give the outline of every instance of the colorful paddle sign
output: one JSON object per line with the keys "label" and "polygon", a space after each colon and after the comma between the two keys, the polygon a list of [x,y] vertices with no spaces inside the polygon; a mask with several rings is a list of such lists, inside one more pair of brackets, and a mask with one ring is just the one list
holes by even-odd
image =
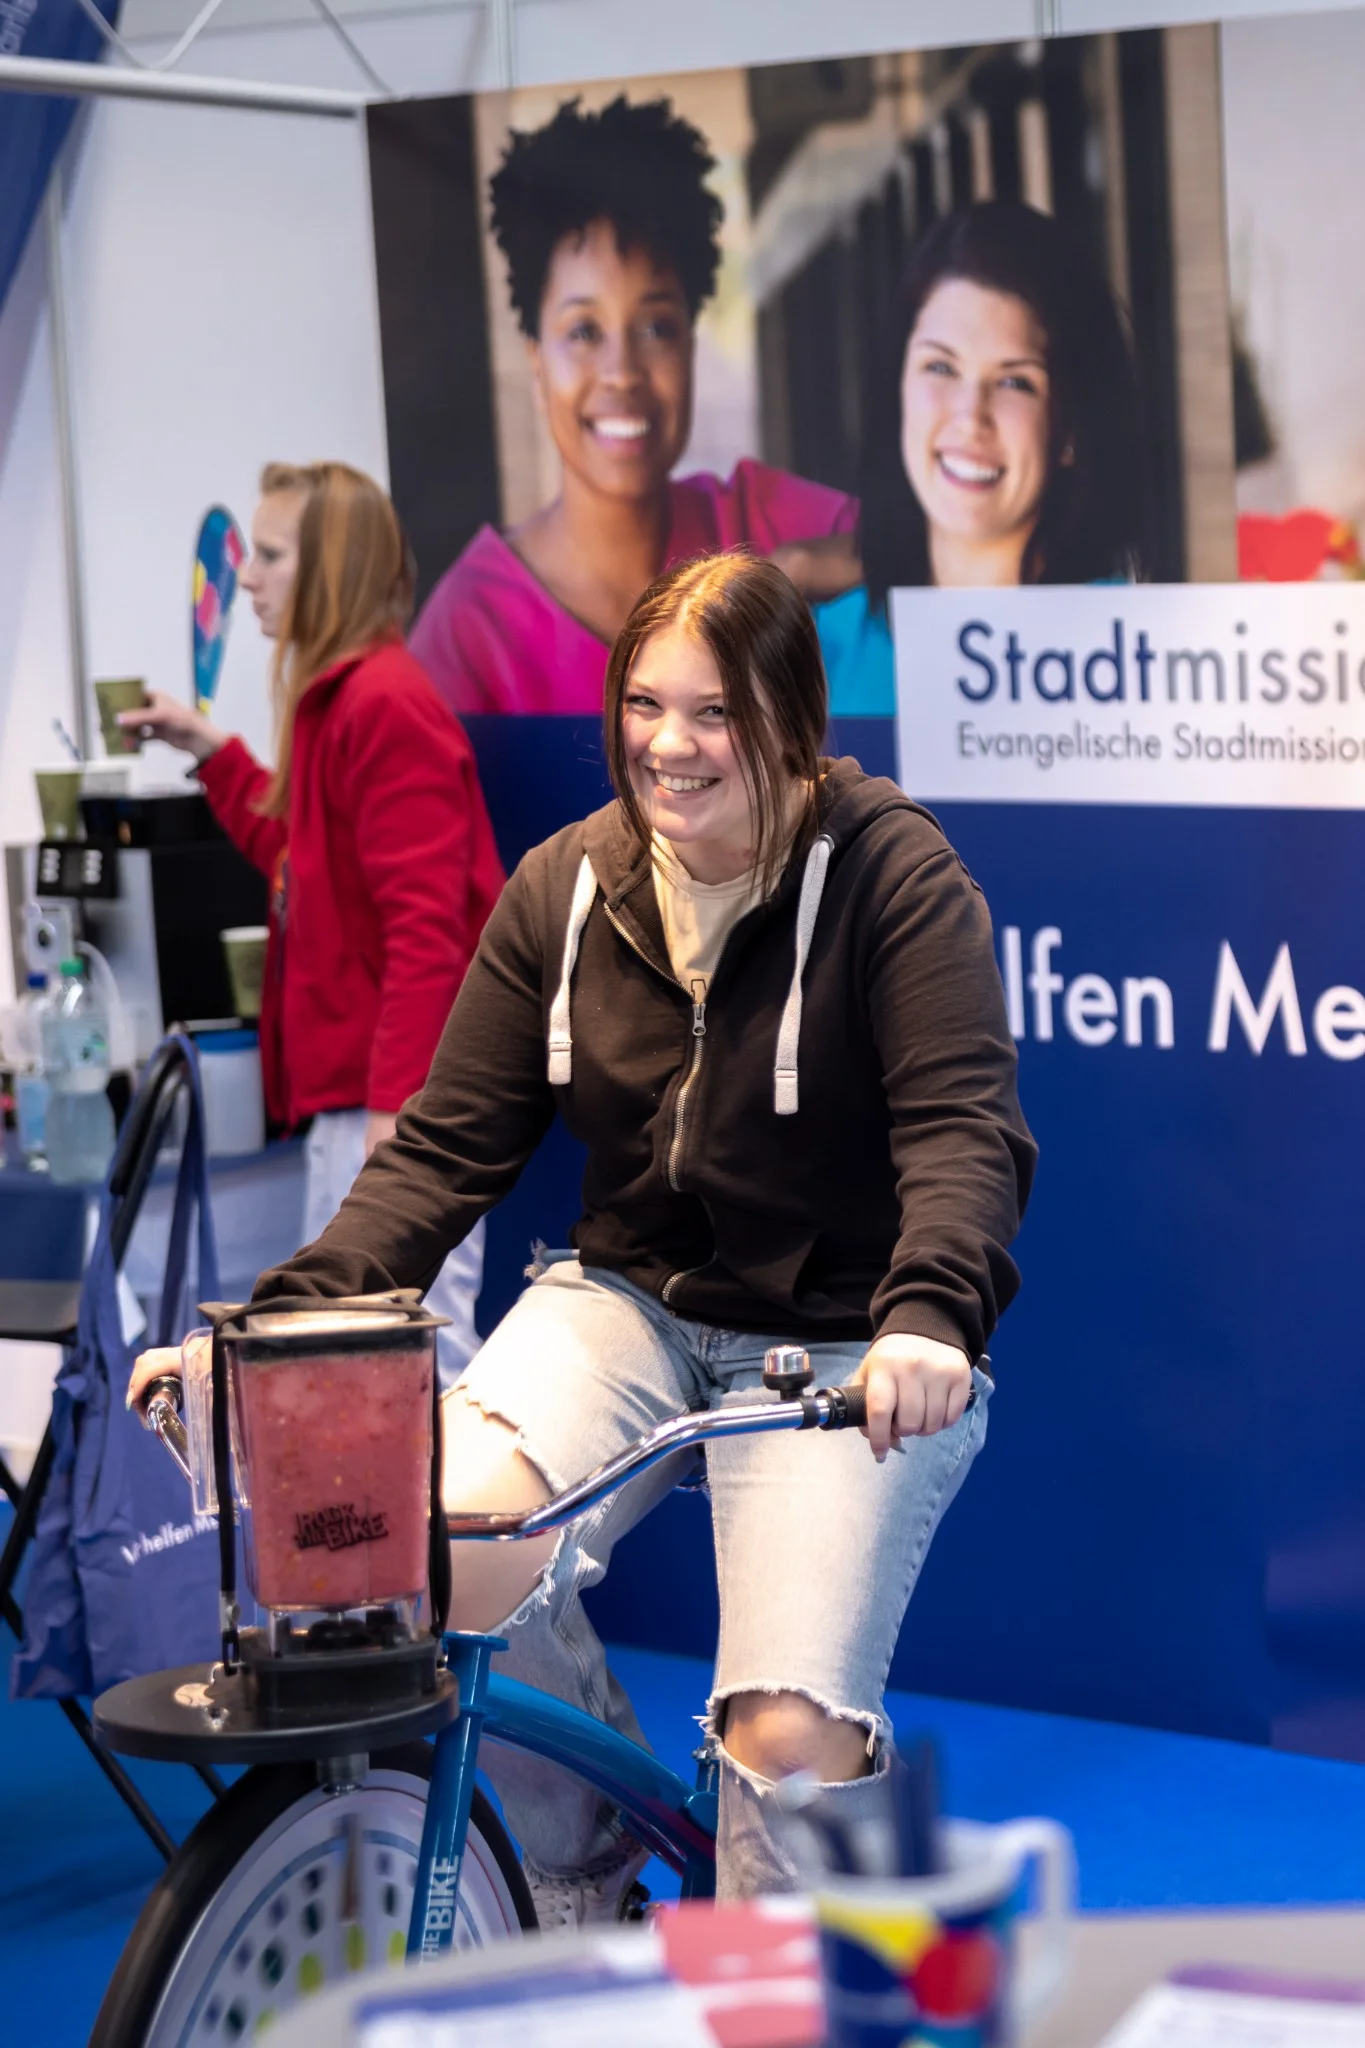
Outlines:
{"label": "colorful paddle sign", "polygon": [[230,614],[236,591],[239,570],[246,556],[246,543],[237,522],[226,508],[215,505],[205,516],[200,526],[195,555],[192,591],[192,633],[195,701],[202,714],[210,711],[219,681]]}

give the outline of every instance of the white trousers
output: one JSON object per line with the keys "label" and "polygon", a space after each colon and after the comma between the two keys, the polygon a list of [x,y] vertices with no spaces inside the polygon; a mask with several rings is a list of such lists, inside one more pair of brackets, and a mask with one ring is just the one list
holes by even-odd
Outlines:
{"label": "white trousers", "polygon": [[[367,1111],[358,1109],[318,1113],[306,1141],[305,1169],[304,1241],[311,1244],[332,1220],[363,1166]],[[451,1320],[437,1334],[438,1371],[443,1392],[450,1391],[481,1344],[474,1322],[474,1310],[482,1280],[485,1228],[481,1219],[471,1234],[451,1252],[426,1294],[427,1307]]]}

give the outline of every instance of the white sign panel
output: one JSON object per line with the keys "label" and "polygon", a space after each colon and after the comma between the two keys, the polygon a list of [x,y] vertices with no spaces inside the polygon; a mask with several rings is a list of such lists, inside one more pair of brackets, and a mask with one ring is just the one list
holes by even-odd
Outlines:
{"label": "white sign panel", "polygon": [[1365,804],[1365,582],[1311,584],[1153,585],[896,590],[891,599],[896,658],[900,782],[925,801],[1045,802],[1351,809]]}

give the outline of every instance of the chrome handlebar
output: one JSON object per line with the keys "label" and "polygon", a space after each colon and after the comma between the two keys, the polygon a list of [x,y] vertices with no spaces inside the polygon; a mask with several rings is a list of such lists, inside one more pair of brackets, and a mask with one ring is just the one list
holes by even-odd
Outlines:
{"label": "chrome handlebar", "polygon": [[[727,1437],[781,1430],[832,1430],[861,1427],[866,1419],[865,1391],[860,1385],[812,1390],[813,1370],[805,1353],[786,1345],[766,1354],[764,1376],[768,1397],[670,1417],[546,1503],[525,1510],[446,1513],[449,1537],[464,1541],[514,1541],[557,1531],[662,1459]],[[193,1483],[187,1432],[180,1411],[181,1381],[169,1375],[153,1381],[143,1401],[143,1425],[157,1435],[187,1480]]]}
{"label": "chrome handlebar", "polygon": [[514,1512],[447,1513],[448,1533],[453,1540],[503,1541],[524,1539],[558,1530],[665,1457],[726,1437],[779,1430],[836,1429],[861,1426],[866,1413],[861,1388],[833,1388],[735,1404],[715,1410],[675,1416],[660,1424],[570,1487],[541,1505]]}

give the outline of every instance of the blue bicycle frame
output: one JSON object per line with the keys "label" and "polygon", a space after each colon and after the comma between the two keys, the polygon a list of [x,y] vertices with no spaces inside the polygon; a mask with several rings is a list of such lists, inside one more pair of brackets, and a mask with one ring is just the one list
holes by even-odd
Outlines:
{"label": "blue bicycle frame", "polygon": [[461,1708],[458,1718],[438,1734],[419,1856],[407,1948],[409,1958],[439,1956],[454,1945],[458,1893],[481,1739],[484,1735],[559,1765],[593,1786],[626,1816],[632,1834],[680,1875],[683,1897],[707,1897],[713,1895],[717,1796],[714,1764],[703,1760],[693,1787],[640,1746],[586,1713],[522,1683],[491,1672],[491,1657],[507,1643],[494,1636],[452,1633],[443,1638],[449,1666],[459,1685]]}
{"label": "blue bicycle frame", "polygon": [[[437,1736],[407,1946],[409,1958],[441,1955],[454,1943],[459,1884],[481,1736],[525,1750],[569,1771],[598,1790],[625,1815],[633,1835],[679,1874],[684,1897],[713,1896],[718,1798],[715,1764],[702,1757],[696,1785],[689,1786],[645,1749],[579,1709],[490,1670],[492,1655],[508,1645],[499,1637],[449,1632],[443,1638],[449,1668],[458,1683],[461,1714]],[[448,1533],[453,1539],[497,1542],[522,1539],[560,1528],[640,1472],[675,1452],[728,1436],[770,1431],[858,1427],[866,1418],[862,1387],[810,1389],[813,1376],[808,1356],[799,1346],[778,1346],[765,1354],[764,1387],[783,1396],[779,1401],[746,1400],[668,1419],[587,1476],[539,1506],[516,1511],[446,1512]]]}

